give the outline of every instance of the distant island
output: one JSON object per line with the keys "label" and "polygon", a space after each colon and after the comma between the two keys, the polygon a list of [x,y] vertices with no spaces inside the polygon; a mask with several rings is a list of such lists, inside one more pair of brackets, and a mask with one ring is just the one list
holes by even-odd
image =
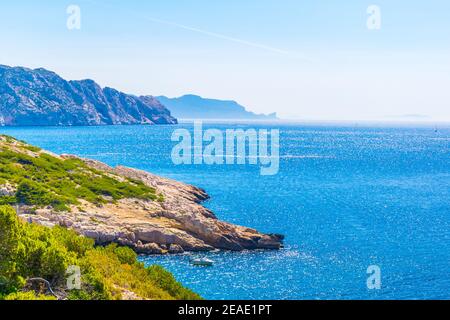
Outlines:
{"label": "distant island", "polygon": [[254,120],[268,120],[277,119],[276,113],[268,114],[270,115],[257,114],[246,110],[246,108],[234,101],[226,100],[208,99],[195,95],[186,95],[176,98],[169,98],[165,96],[155,97],[172,112],[173,116],[179,119],[217,119]]}
{"label": "distant island", "polygon": [[66,81],[55,73],[42,68],[36,69],[30,69],[22,67],[11,67],[0,65],[0,126],[79,126],[102,125],[157,124],[176,124],[177,120],[170,113],[159,101],[152,97],[137,96],[126,94],[112,88],[101,88],[94,80]]}

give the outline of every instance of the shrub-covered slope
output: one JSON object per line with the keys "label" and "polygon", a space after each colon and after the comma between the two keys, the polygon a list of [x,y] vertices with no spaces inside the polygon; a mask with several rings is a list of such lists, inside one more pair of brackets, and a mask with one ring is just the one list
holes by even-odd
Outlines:
{"label": "shrub-covered slope", "polygon": [[[113,245],[105,247],[95,247],[93,240],[78,235],[74,232],[62,227],[48,228],[34,224],[30,224],[20,221],[14,209],[9,206],[0,206],[0,299],[16,300],[21,299],[80,299],[84,300],[133,299],[199,299],[198,295],[185,288],[174,279],[172,275],[159,266],[154,266],[147,268],[136,260],[136,254],[130,249]],[[66,272],[70,266],[77,268],[81,271],[81,289],[68,290],[67,281],[69,276]],[[49,282],[55,295],[52,295],[46,286],[38,286],[31,280],[36,278],[43,278]]]}
{"label": "shrub-covered slope", "polygon": [[81,160],[75,158],[65,159],[46,153],[35,147],[31,146],[7,136],[0,136],[0,185],[4,186],[4,190],[11,189],[10,193],[3,191],[4,195],[0,199],[0,204],[19,204],[33,206],[37,208],[48,206],[60,211],[70,210],[68,205],[77,205],[81,199],[96,204],[103,204],[125,198],[138,198],[152,200],[162,199],[157,196],[154,189],[144,185],[141,181],[124,178],[119,178],[105,173],[88,166]]}

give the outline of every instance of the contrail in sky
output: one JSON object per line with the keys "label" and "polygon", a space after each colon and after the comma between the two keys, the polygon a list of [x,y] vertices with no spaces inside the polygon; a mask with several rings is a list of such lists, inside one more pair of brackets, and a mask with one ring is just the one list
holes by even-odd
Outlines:
{"label": "contrail in sky", "polygon": [[[147,16],[139,12],[132,10],[133,14],[143,19],[156,23],[174,27],[216,38],[252,47],[261,49],[275,53],[287,56],[294,58],[298,58],[306,60],[310,62],[315,62],[314,60],[306,57],[297,53],[281,49],[258,43],[238,38],[232,37],[222,34],[205,30],[171,21],[156,18]],[[103,3],[99,3],[95,1],[89,1],[92,3],[98,5],[113,7],[109,5]]]}
{"label": "contrail in sky", "polygon": [[220,39],[226,40],[254,47],[263,49],[277,53],[282,54],[291,55],[291,52],[279,49],[261,44],[248,41],[237,38],[232,37],[221,34],[200,29],[193,27],[188,26],[174,22],[168,21],[163,20],[154,18],[146,17],[149,21],[176,27],[187,30],[202,34]]}

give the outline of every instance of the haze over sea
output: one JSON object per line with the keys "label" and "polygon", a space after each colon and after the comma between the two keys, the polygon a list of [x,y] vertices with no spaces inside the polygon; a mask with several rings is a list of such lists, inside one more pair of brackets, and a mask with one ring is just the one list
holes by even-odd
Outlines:
{"label": "haze over sea", "polygon": [[[450,299],[450,135],[450,126],[443,126],[436,131],[432,126],[410,127],[292,124],[240,124],[204,124],[204,128],[256,128],[280,128],[280,172],[274,176],[260,176],[259,166],[243,165],[208,166],[204,165],[173,166],[170,155],[174,143],[169,140],[173,130],[180,127],[192,130],[193,125],[155,126],[74,127],[65,128],[55,127],[1,128],[0,132],[13,136],[56,153],[68,153],[99,160],[114,166],[119,164],[141,169],[202,187],[210,194],[211,198],[205,205],[212,209],[220,219],[255,228],[263,232],[284,234],[286,248],[280,251],[267,251],[236,253],[225,252],[207,254],[216,264],[211,268],[200,268],[189,265],[190,255],[154,257],[141,257],[142,261],[161,264],[174,273],[179,281],[209,299]],[[381,267],[382,283],[381,290],[367,290],[367,270],[372,264]]]}

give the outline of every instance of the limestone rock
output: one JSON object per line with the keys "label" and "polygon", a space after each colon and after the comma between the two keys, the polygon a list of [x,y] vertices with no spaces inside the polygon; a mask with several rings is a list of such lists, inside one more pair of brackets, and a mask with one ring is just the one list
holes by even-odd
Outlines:
{"label": "limestone rock", "polygon": [[4,183],[6,184],[0,185],[0,196],[13,196],[15,195],[17,190],[16,187],[15,187],[8,183]]}
{"label": "limestone rock", "polygon": [[[153,201],[138,199],[124,199],[98,207],[93,204],[80,200],[81,204],[71,207],[71,212],[52,212],[52,208],[38,209],[35,215],[25,214],[20,215],[27,221],[48,226],[59,225],[70,228],[82,235],[92,238],[99,244],[117,243],[134,249],[137,253],[146,254],[181,253],[185,251],[211,251],[217,249],[237,251],[259,249],[278,249],[282,247],[283,236],[270,234],[264,234],[250,228],[235,225],[218,220],[215,214],[200,204],[209,197],[205,191],[196,187],[154,175],[150,173],[121,166],[114,168],[97,161],[82,159],[87,165],[105,172],[118,179],[130,178],[139,180],[148,186],[155,188],[156,192],[164,196],[164,202]],[[62,158],[73,158],[74,156],[63,155]]]}

